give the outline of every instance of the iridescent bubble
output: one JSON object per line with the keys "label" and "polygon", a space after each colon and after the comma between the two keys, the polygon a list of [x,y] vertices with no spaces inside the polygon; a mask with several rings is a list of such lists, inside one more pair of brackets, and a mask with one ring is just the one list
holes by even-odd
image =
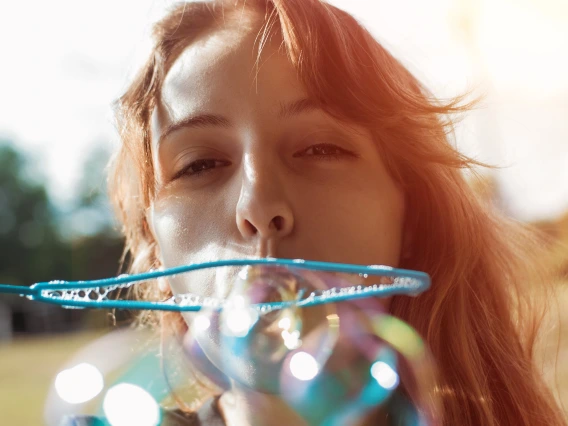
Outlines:
{"label": "iridescent bubble", "polygon": [[[326,362],[318,366],[318,372],[308,380],[296,372],[301,370],[295,356],[308,352],[303,346],[285,362],[282,372],[280,396],[311,425],[344,425],[367,424],[411,426],[437,424],[438,407],[434,392],[435,387],[434,372],[425,352],[413,353],[410,357],[398,351],[392,343],[378,336],[376,331],[390,328],[389,333],[394,333],[403,323],[383,313],[362,310],[353,302],[343,302],[337,306],[338,321],[340,329],[339,338]],[[306,360],[303,367],[309,371],[310,361]],[[413,338],[419,341],[419,337],[415,332]],[[410,332],[405,342],[409,344]],[[412,347],[418,347],[417,342]]]}
{"label": "iridescent bubble", "polygon": [[[191,353],[204,355],[197,363],[202,372],[214,378],[224,377],[255,391],[277,395],[310,425],[337,426],[366,424],[412,426],[442,424],[437,417],[439,409],[435,393],[435,371],[421,338],[410,326],[386,313],[384,306],[377,297],[361,297],[370,284],[367,280],[375,277],[331,273],[270,265],[245,268],[238,273],[229,293],[222,305],[201,312],[194,317],[188,341],[195,349]],[[378,285],[387,286],[397,281],[387,277],[376,277]],[[315,298],[334,302],[303,306],[304,302]],[[213,379],[225,389],[230,382]],[[360,298],[349,299],[350,294]]]}
{"label": "iridescent bubble", "polygon": [[200,314],[206,316],[209,322],[209,328],[198,327],[199,322],[194,320],[191,332],[192,336],[215,367],[242,385],[265,392],[280,393],[280,371],[287,356],[302,346],[305,336],[310,336],[310,341],[317,342],[318,351],[306,352],[306,356],[312,356],[316,363],[323,363],[331,351],[337,339],[337,331],[329,321],[328,316],[334,314],[334,307],[330,305],[322,305],[309,308],[301,308],[296,305],[298,299],[316,289],[319,283],[312,281],[308,282],[303,274],[284,268],[261,266],[263,267],[247,267],[240,272],[232,289],[221,309],[211,309]]}

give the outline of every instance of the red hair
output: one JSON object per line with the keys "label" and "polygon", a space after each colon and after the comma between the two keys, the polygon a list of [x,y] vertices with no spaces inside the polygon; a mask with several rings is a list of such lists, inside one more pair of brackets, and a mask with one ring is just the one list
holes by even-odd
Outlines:
{"label": "red hair", "polygon": [[448,136],[452,129],[451,114],[467,110],[462,98],[443,103],[438,101],[349,14],[318,0],[250,0],[185,3],[176,7],[154,27],[155,45],[150,58],[118,103],[118,120],[122,144],[115,158],[110,178],[111,192],[126,238],[126,250],[133,260],[130,270],[136,272],[156,267],[158,248],[149,230],[145,213],[154,195],[155,183],[151,152],[150,117],[159,100],[161,87],[168,70],[182,51],[204,32],[222,26],[224,13],[248,7],[264,13],[264,23],[260,33],[258,55],[268,37],[279,37],[309,95],[320,102],[328,113],[344,121],[360,124],[370,130],[390,172],[406,193],[406,230],[412,238],[411,254],[399,267],[424,271],[432,277],[433,287],[419,298],[394,297],[390,313],[411,324],[424,337],[439,367],[438,390],[442,399],[445,425],[475,425],[556,426],[565,425],[562,413],[534,364],[533,355],[540,317],[536,315],[528,285],[540,285],[537,265],[529,250],[540,245],[538,237],[526,228],[505,218],[477,197],[464,178],[462,170],[480,164],[461,154],[449,143]]}

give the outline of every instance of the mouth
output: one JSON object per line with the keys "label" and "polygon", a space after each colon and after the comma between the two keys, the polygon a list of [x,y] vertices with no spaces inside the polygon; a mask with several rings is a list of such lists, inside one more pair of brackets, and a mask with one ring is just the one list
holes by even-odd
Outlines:
{"label": "mouth", "polygon": [[248,299],[252,303],[267,303],[293,300],[298,288],[299,276],[291,271],[288,267],[276,265],[249,265],[240,270],[235,281],[233,281],[233,287],[229,293],[232,295],[243,296]]}
{"label": "mouth", "polygon": [[[332,271],[325,271],[311,270],[293,266],[273,264],[251,265],[246,266],[239,271],[235,280],[230,283],[239,283],[241,288],[236,290],[243,290],[242,286],[246,284],[252,285],[256,287],[262,287],[267,286],[276,288],[281,287],[287,291],[301,297],[300,290],[307,295],[313,291],[354,286],[355,285],[365,285],[366,277],[364,278],[358,274]],[[231,293],[233,289],[229,289],[227,294]]]}

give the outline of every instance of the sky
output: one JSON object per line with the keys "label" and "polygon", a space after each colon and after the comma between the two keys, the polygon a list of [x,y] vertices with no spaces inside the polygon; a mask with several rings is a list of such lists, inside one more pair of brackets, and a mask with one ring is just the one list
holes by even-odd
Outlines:
{"label": "sky", "polygon": [[[332,0],[333,4],[350,12],[389,50],[439,97],[450,97],[468,90],[484,95],[484,101],[458,126],[456,143],[463,152],[478,159],[501,167],[495,174],[500,192],[511,215],[523,220],[553,219],[568,209],[568,1],[558,0]],[[57,203],[64,204],[69,201],[81,176],[83,162],[97,145],[115,148],[118,142],[112,116],[112,104],[126,88],[128,80],[142,63],[150,48],[149,30],[152,24],[173,2],[169,0],[100,0],[93,2],[29,0],[28,2],[0,2],[0,138],[10,138],[32,156],[47,179],[48,186]]]}

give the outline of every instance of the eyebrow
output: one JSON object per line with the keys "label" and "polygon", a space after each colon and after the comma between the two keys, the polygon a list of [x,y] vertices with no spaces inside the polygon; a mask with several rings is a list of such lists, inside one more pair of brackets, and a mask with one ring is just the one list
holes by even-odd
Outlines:
{"label": "eyebrow", "polygon": [[309,98],[303,98],[287,104],[280,103],[280,109],[277,115],[278,119],[287,119],[305,112],[316,110],[321,110],[322,108],[320,104],[314,100]]}
{"label": "eyebrow", "polygon": [[[158,141],[158,146],[172,133],[182,128],[201,128],[212,127],[231,128],[233,125],[229,119],[221,115],[202,113],[186,117],[179,121],[171,124],[163,131]],[[312,99],[307,98],[303,98],[286,104],[281,102],[277,117],[282,120],[287,119],[305,112],[322,109],[320,104]]]}

